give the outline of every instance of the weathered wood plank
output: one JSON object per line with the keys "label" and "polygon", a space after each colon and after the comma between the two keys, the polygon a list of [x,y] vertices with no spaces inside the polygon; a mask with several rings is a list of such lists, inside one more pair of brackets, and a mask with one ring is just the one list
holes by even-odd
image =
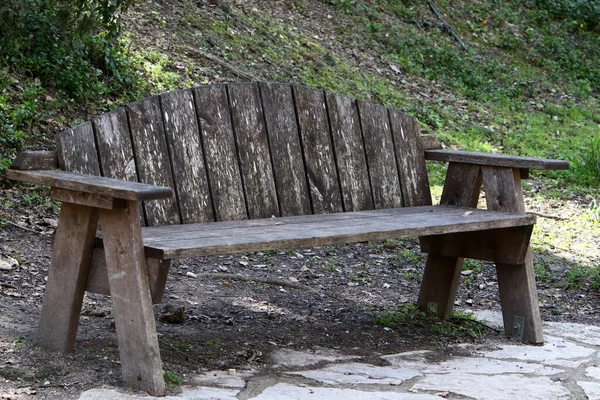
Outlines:
{"label": "weathered wood plank", "polygon": [[311,208],[307,182],[294,107],[291,86],[282,84],[261,83],[260,88],[267,132],[269,140],[273,167],[273,171],[281,216],[311,214]]}
{"label": "weathered wood plank", "polygon": [[266,130],[258,85],[253,84],[228,84],[228,93],[232,116],[232,120],[243,179],[246,202],[249,218],[261,218],[280,215]]}
{"label": "weathered wood plank", "polygon": [[121,199],[103,195],[85,193],[56,188],[51,188],[51,199],[57,201],[83,205],[91,207],[108,209],[123,208],[125,207],[126,201]]}
{"label": "weathered wood plank", "polygon": [[[172,168],[170,163],[158,97],[154,96],[146,99],[131,103],[126,106],[137,169],[138,177],[140,182],[170,187],[174,187]],[[174,196],[163,200],[144,203],[146,221],[149,226],[164,224],[177,224],[181,222],[177,201]]]}
{"label": "weathered wood plank", "polygon": [[[528,250],[524,264],[515,265],[498,263],[496,265],[505,332],[508,337],[516,337],[531,343],[543,343],[543,336],[537,294],[533,262],[530,249]],[[525,213],[525,208],[521,185],[520,170],[515,168],[482,167],[483,181],[488,209],[506,212]]]}
{"label": "weathered wood plank", "polygon": [[[94,247],[93,255],[86,286],[86,291],[88,292],[106,295],[111,295],[108,277],[108,270],[107,268],[104,247]],[[161,304],[164,294],[169,267],[170,267],[170,260],[163,260],[147,258],[146,261],[148,277],[150,286],[151,296],[153,304]]]}
{"label": "weathered wood plank", "polygon": [[61,170],[91,175],[100,175],[100,169],[94,136],[92,125],[89,121],[72,129],[67,130],[60,133],[57,138],[57,150],[59,166]]}
{"label": "weathered wood plank", "polygon": [[10,170],[7,170],[7,177],[10,179],[28,182],[67,190],[111,197],[128,200],[149,200],[170,198],[173,194],[172,189],[166,187],[112,179],[98,176],[67,172],[59,170],[44,170],[28,171]]}
{"label": "weathered wood plank", "polygon": [[59,221],[53,246],[52,257],[40,320],[38,339],[39,344],[43,347],[62,352],[72,351],[74,347],[82,303],[92,257],[93,243],[98,223],[98,212],[95,208],[66,203],[61,208]]}
{"label": "weathered wood plank", "polygon": [[138,203],[130,201],[127,208],[115,210],[100,210],[100,219],[103,229],[103,236],[109,283],[114,314],[123,379],[128,386],[144,390],[155,396],[165,395],[165,389],[148,276],[141,236]]}
{"label": "weathered wood plank", "polygon": [[486,230],[488,231],[466,232],[433,236],[427,236],[425,240],[421,240],[421,251],[425,253],[490,261],[509,264],[519,264],[524,263],[533,226],[532,226]]}
{"label": "weathered wood plank", "polygon": [[382,208],[403,207],[402,195],[397,166],[394,145],[387,108],[363,101],[358,101],[358,106],[363,132],[363,136],[375,208]]}
{"label": "weathered wood plank", "polygon": [[350,211],[368,210],[374,208],[364,147],[356,101],[349,98],[326,92],[326,98],[329,114],[332,135],[344,205],[344,211]]}
{"label": "weathered wood plank", "polygon": [[531,169],[554,170],[565,170],[569,168],[569,164],[567,161],[505,155],[459,151],[447,150],[427,150],[424,157],[429,160],[474,164],[501,167]]}
{"label": "weathered wood plank", "polygon": [[194,223],[214,221],[213,210],[200,135],[192,92],[188,90],[164,93],[160,98],[167,139],[172,162],[175,182],[175,187],[182,219],[182,223]]}
{"label": "weathered wood plank", "polygon": [[[417,304],[422,311],[430,311],[433,307],[440,317],[451,317],[457,290],[460,280],[460,273],[464,259],[459,257],[445,256],[439,254],[435,251],[428,255]],[[440,205],[446,205],[464,207],[476,207],[482,184],[482,179],[480,167],[476,165],[460,164],[451,163],[448,168]],[[420,237],[421,245],[425,248],[432,248],[426,243],[428,238]]]}
{"label": "weathered wood plank", "polygon": [[101,170],[103,176],[111,178],[137,182],[138,178],[137,174],[126,111],[124,108],[119,108],[111,112],[104,114],[92,120],[96,137],[99,154]]}
{"label": "weathered wood plank", "polygon": [[247,213],[240,171],[236,151],[236,147],[225,85],[213,85],[194,89],[195,102],[197,114],[199,119],[206,164],[211,191],[215,217],[217,221],[240,219],[247,219]]}
{"label": "weathered wood plank", "polygon": [[24,151],[19,153],[10,166],[11,169],[22,170],[33,170],[58,169],[58,156],[56,151]]}
{"label": "weathered wood plank", "polygon": [[329,124],[323,91],[294,85],[293,91],[294,95],[307,176],[313,212],[317,214],[343,211],[340,189],[329,128]]}
{"label": "weathered wood plank", "polygon": [[453,207],[415,207],[404,213],[402,209],[391,210],[387,213],[361,212],[359,218],[332,219],[297,217],[288,217],[286,222],[264,220],[265,224],[258,224],[242,227],[227,225],[220,229],[218,224],[200,224],[187,226],[187,231],[183,234],[178,234],[174,226],[169,234],[161,227],[144,229],[144,243],[148,249],[162,250],[163,258],[173,258],[221,254],[262,249],[309,246],[382,239],[392,237],[427,235],[473,231],[531,225],[535,218],[528,215],[479,211],[465,213],[464,209]]}
{"label": "weathered wood plank", "polygon": [[396,111],[390,110],[389,112],[397,162],[403,199],[403,204],[407,207],[428,205],[432,204],[431,196],[423,152],[422,144],[420,138],[420,129],[418,119],[408,116]]}
{"label": "weathered wood plank", "polygon": [[[438,206],[432,206],[428,208],[417,207],[402,209],[383,209],[354,212],[292,216],[276,218],[268,218],[248,220],[223,221],[215,223],[211,223],[201,224],[199,229],[198,224],[189,224],[174,226],[160,226],[145,228],[143,232],[145,240],[160,239],[166,237],[180,237],[184,239],[192,235],[200,234],[214,230],[256,227],[275,225],[288,225],[318,222],[329,223],[333,221],[366,218],[380,217],[397,215],[400,211],[404,215],[429,212],[439,212],[444,213],[445,208]],[[457,210],[454,206],[451,210]]]}

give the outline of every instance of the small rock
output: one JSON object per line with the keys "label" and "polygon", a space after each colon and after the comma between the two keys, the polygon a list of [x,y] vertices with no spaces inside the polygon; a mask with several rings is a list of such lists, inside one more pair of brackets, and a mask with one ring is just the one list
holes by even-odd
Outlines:
{"label": "small rock", "polygon": [[164,322],[169,323],[176,324],[183,323],[185,318],[184,315],[185,307],[180,305],[169,304],[165,304],[161,311],[160,320]]}
{"label": "small rock", "polygon": [[392,286],[390,284],[386,283],[385,283],[382,285],[384,289],[388,289]]}
{"label": "small rock", "polygon": [[465,276],[469,276],[472,275],[473,271],[474,270],[465,270],[461,272],[461,275]]}
{"label": "small rock", "polygon": [[186,276],[193,278],[195,278],[198,276],[194,273],[192,272],[188,272],[187,271]]}
{"label": "small rock", "polygon": [[20,266],[19,265],[18,261],[10,257],[2,257],[4,258],[0,258],[0,271],[9,271],[16,267]]}

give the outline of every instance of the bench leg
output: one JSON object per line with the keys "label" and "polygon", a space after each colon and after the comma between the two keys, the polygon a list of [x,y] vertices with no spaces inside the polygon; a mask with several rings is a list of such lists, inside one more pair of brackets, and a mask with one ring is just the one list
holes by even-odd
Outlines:
{"label": "bench leg", "polygon": [[61,352],[70,352],[74,348],[82,303],[92,257],[94,239],[98,222],[98,214],[97,209],[85,206],[68,203],[63,203],[61,208],[60,215],[53,246],[51,265],[49,271],[40,320],[38,342],[42,347]]}
{"label": "bench leg", "polygon": [[130,201],[125,209],[101,210],[100,219],[103,230],[103,236],[110,289],[113,305],[123,379],[125,384],[143,390],[155,396],[165,395],[165,387],[152,304],[148,274],[142,241],[138,202]]}
{"label": "bench leg", "polygon": [[464,260],[463,258],[451,257],[433,254],[429,254],[427,260],[417,303],[418,308],[424,311],[431,312],[443,318],[450,317],[452,313],[457,290],[460,279],[461,268]]}
{"label": "bench leg", "polygon": [[[441,317],[447,317],[451,316],[459,282],[461,269],[464,259],[457,257],[452,257],[435,254],[429,254],[427,260],[419,294],[417,305],[421,310],[430,312],[434,311]],[[448,169],[440,204],[445,205],[453,205],[465,207],[476,207],[482,184],[482,179],[480,167],[476,165],[451,163]],[[425,237],[420,240],[429,240]]]}
{"label": "bench leg", "polygon": [[[528,251],[524,264],[514,265],[498,263],[496,265],[505,332],[506,336],[519,338],[525,342],[534,343],[543,343],[543,338],[533,263],[530,249]],[[486,192],[487,209],[500,211],[519,212],[525,212],[521,183],[520,170],[494,167],[482,167],[484,185]]]}

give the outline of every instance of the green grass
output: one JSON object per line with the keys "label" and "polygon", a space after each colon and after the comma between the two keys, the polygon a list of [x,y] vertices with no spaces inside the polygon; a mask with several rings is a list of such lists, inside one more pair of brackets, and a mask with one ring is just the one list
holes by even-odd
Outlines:
{"label": "green grass", "polygon": [[442,319],[431,313],[427,313],[412,305],[401,306],[394,310],[381,312],[375,318],[375,323],[381,325],[386,329],[391,330],[398,327],[402,329],[413,327],[428,331],[433,335],[433,339],[436,340],[441,337],[450,339],[465,338],[475,339],[483,334],[486,328],[471,314],[458,311],[454,311],[453,316],[447,319]]}

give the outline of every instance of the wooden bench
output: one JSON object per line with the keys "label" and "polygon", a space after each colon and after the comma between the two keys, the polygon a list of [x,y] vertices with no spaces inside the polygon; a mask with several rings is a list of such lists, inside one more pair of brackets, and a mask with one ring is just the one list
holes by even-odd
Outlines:
{"label": "wooden bench", "polygon": [[[525,213],[520,181],[532,169],[566,169],[567,162],[439,150],[424,150],[417,119],[381,106],[305,87],[273,83],[238,83],[207,86],[172,92],[137,101],[59,134],[56,152],[24,152],[17,157],[8,173],[8,178],[51,186],[52,198],[62,202],[39,328],[39,343],[46,348],[67,352],[73,350],[84,292],[111,293],[124,383],[160,396],[165,390],[152,304],[161,302],[171,259],[178,258],[384,239],[406,236],[419,237],[423,251],[429,253],[417,305],[445,317],[451,314],[464,257],[495,261],[506,335],[537,344],[543,341],[529,241],[535,218]],[[432,206],[425,159],[449,162],[441,205]],[[485,190],[488,210],[476,209],[482,185]]]}

